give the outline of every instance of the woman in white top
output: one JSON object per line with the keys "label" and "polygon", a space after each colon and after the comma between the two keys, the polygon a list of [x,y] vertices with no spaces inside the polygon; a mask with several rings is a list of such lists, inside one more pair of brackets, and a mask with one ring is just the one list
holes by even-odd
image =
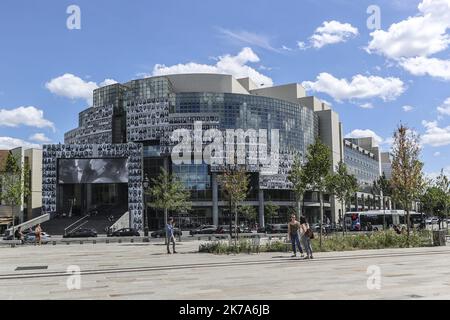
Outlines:
{"label": "woman in white top", "polygon": [[307,255],[305,259],[313,259],[313,253],[311,243],[311,239],[306,234],[307,230],[309,229],[309,225],[306,220],[303,216],[300,219],[300,229],[301,239]]}

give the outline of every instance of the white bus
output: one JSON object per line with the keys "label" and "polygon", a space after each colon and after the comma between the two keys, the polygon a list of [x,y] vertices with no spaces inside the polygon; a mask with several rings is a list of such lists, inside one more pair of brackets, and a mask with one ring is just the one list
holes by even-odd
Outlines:
{"label": "white bus", "polygon": [[[406,211],[402,210],[371,210],[373,211],[355,212],[347,212],[345,215],[345,226],[347,231],[367,231],[371,229],[375,231],[383,230],[385,225],[388,229],[393,228],[394,225],[401,229],[406,226]],[[425,214],[412,211],[410,213],[410,221],[414,228],[423,228],[425,221]]]}

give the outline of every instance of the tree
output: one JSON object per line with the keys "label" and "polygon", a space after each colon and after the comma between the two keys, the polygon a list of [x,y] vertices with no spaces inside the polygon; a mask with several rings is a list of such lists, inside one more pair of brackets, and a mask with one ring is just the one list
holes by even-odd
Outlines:
{"label": "tree", "polygon": [[[372,190],[381,197],[383,211],[385,211],[385,197],[393,195],[392,194],[392,190],[390,180],[386,178],[386,176],[384,172],[383,172],[381,176],[373,183]],[[383,217],[383,226],[385,230],[387,227],[385,214]]]}
{"label": "tree", "polygon": [[22,165],[19,158],[14,156],[10,153],[9,153],[6,160],[4,169],[0,174],[1,185],[2,187],[0,197],[3,202],[12,209],[12,231],[13,239],[15,239],[15,213],[14,209],[22,204],[24,200],[31,194],[30,185],[30,172],[29,167],[26,163]]}
{"label": "tree", "polygon": [[222,188],[225,198],[229,201],[230,207],[230,213],[234,210],[235,222],[235,244],[237,244],[237,240],[238,232],[237,234],[238,214],[238,205],[246,199],[249,188],[249,178],[242,167],[235,170],[227,169],[222,175],[217,178]]}
{"label": "tree", "polygon": [[441,173],[436,180],[436,187],[440,190],[441,196],[439,199],[439,203],[443,208],[443,216],[447,217],[449,215],[450,201],[450,181],[448,177],[444,174],[444,170],[442,168]]}
{"label": "tree", "polygon": [[266,204],[264,209],[265,217],[266,221],[268,221],[277,215],[280,208],[279,206],[270,201]]}
{"label": "tree", "polygon": [[[356,193],[358,189],[358,185],[356,177],[348,173],[347,166],[341,161],[336,167],[336,172],[329,176],[329,180],[327,184],[328,190],[329,192],[334,194],[341,204],[341,213],[340,218],[342,222],[344,222],[345,214],[345,205],[347,201],[351,201],[351,197]],[[345,232],[345,223],[343,223],[343,232]]]}
{"label": "tree", "polygon": [[317,138],[315,143],[308,146],[307,155],[307,161],[304,168],[306,181],[313,191],[319,192],[320,210],[320,246],[322,246],[322,240],[323,210],[323,195],[326,191],[330,173],[332,170],[331,152],[329,148],[318,139]]}
{"label": "tree", "polygon": [[392,149],[393,153],[392,170],[392,187],[394,199],[401,204],[406,212],[407,236],[407,243],[409,246],[410,226],[410,212],[412,202],[419,198],[423,185],[423,176],[422,172],[423,164],[419,159],[420,155],[420,150],[419,139],[417,134],[404,125],[400,125],[394,134],[394,141]]}
{"label": "tree", "polygon": [[300,157],[296,156],[290,172],[288,178],[288,180],[293,184],[292,189],[295,196],[296,201],[297,205],[297,215],[299,219],[302,214],[302,205],[304,194],[306,190],[307,186],[307,180],[305,174],[304,166],[302,165]]}
{"label": "tree", "polygon": [[425,212],[430,215],[434,215],[438,216],[441,220],[448,216],[448,211],[450,200],[450,184],[448,179],[442,170],[439,177],[433,180],[427,181],[427,185],[420,199],[422,204],[422,207]]}
{"label": "tree", "polygon": [[[191,206],[190,197],[190,192],[186,190],[182,182],[162,168],[159,176],[151,180],[152,186],[148,192],[151,202],[149,205],[155,209],[164,211],[164,222],[166,226],[168,222],[168,211],[183,211],[190,210]],[[166,232],[166,241],[168,241]]]}
{"label": "tree", "polygon": [[254,222],[256,220],[257,216],[257,211],[255,207],[253,206],[246,205],[239,207],[239,210],[238,210],[241,215],[245,219],[250,222]]}

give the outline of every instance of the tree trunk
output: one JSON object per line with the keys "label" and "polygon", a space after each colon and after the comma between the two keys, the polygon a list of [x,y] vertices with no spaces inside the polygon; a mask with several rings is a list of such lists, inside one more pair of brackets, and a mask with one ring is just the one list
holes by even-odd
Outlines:
{"label": "tree trunk", "polygon": [[320,221],[319,226],[320,230],[319,239],[320,239],[319,244],[320,248],[322,248],[322,236],[323,232],[322,228],[323,224],[323,192],[321,191],[319,192],[320,210]]}
{"label": "tree trunk", "polygon": [[11,206],[12,210],[12,240],[15,240],[15,217],[14,206]]}
{"label": "tree trunk", "polygon": [[167,228],[168,218],[168,211],[166,207],[164,210],[164,228],[166,229],[165,236],[166,234],[165,239],[165,243],[167,246],[168,242],[168,232]]}
{"label": "tree trunk", "polygon": [[407,213],[406,215],[407,231],[407,246],[409,249],[410,237],[410,214],[409,209],[407,206],[406,213]]}
{"label": "tree trunk", "polygon": [[345,236],[346,227],[345,218],[345,212],[344,210],[345,206],[345,202],[343,201],[341,201],[341,212],[342,216],[341,220],[343,231],[343,236]]}
{"label": "tree trunk", "polygon": [[301,216],[302,216],[302,200],[301,198],[297,200],[297,205],[298,217],[299,221]]}
{"label": "tree trunk", "polygon": [[237,204],[235,204],[235,209],[234,207],[235,215],[235,244],[237,247],[237,243],[238,229],[238,225],[237,227],[238,222],[237,209]]}

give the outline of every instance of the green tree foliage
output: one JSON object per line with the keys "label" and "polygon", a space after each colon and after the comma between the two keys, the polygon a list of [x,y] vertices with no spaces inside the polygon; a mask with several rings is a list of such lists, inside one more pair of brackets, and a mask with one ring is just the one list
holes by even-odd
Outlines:
{"label": "green tree foliage", "polygon": [[303,165],[299,156],[296,156],[290,172],[288,178],[288,179],[292,184],[292,189],[295,196],[296,201],[297,205],[297,215],[299,219],[302,214],[302,205],[304,194],[307,188],[307,179],[305,175],[305,170]]}
{"label": "green tree foliage", "polygon": [[322,244],[322,231],[324,207],[323,204],[323,194],[327,191],[329,180],[329,176],[332,170],[331,150],[317,138],[315,143],[308,146],[307,155],[307,161],[304,167],[305,175],[307,184],[310,186],[311,190],[315,191],[319,193],[320,207],[320,244]]}
{"label": "green tree foliage", "polygon": [[449,213],[450,203],[450,185],[448,177],[447,177],[442,170],[440,176],[433,180],[428,182],[421,199],[423,210],[428,214],[437,216],[442,219],[448,217]]}
{"label": "green tree foliage", "polygon": [[14,238],[15,214],[15,207],[21,206],[23,202],[31,193],[30,178],[30,170],[27,164],[22,165],[19,158],[9,153],[5,165],[4,169],[0,174],[1,187],[2,187],[0,198],[6,205],[11,207],[13,223],[12,232]]}
{"label": "green tree foliage", "polygon": [[264,210],[265,216],[265,220],[268,221],[269,221],[278,215],[278,211],[280,208],[279,206],[270,201],[265,206]]}
{"label": "green tree foliage", "polygon": [[164,211],[164,220],[166,225],[168,221],[168,211],[178,211],[183,212],[191,209],[190,192],[186,190],[182,182],[174,176],[168,173],[165,169],[161,169],[159,176],[151,180],[152,186],[149,190],[148,193],[150,201],[149,205],[155,209]]}
{"label": "green tree foliage", "polygon": [[392,177],[391,181],[393,194],[394,199],[401,204],[406,212],[406,217],[408,238],[409,240],[410,226],[410,218],[411,204],[420,197],[424,184],[422,171],[423,163],[419,160],[421,151],[417,134],[404,125],[400,125],[394,134],[394,141],[392,149],[393,156],[392,167]]}
{"label": "green tree foliage", "polygon": [[255,222],[257,218],[257,211],[255,207],[254,206],[246,205],[245,206],[241,206],[238,210],[240,215],[246,220],[249,222]]}
{"label": "green tree foliage", "polygon": [[336,167],[336,172],[329,176],[327,186],[330,193],[334,194],[341,204],[341,215],[340,217],[343,221],[345,214],[345,204],[351,201],[352,196],[358,191],[358,185],[356,177],[348,173],[347,166],[341,161]]}
{"label": "green tree foliage", "polygon": [[[218,181],[222,188],[223,193],[230,205],[230,212],[234,210],[235,222],[236,227],[238,223],[238,206],[241,202],[245,200],[247,196],[249,188],[249,178],[242,167],[237,169],[233,170],[230,169],[226,171],[220,176],[218,177]],[[237,231],[235,227],[235,242],[238,236]]]}

